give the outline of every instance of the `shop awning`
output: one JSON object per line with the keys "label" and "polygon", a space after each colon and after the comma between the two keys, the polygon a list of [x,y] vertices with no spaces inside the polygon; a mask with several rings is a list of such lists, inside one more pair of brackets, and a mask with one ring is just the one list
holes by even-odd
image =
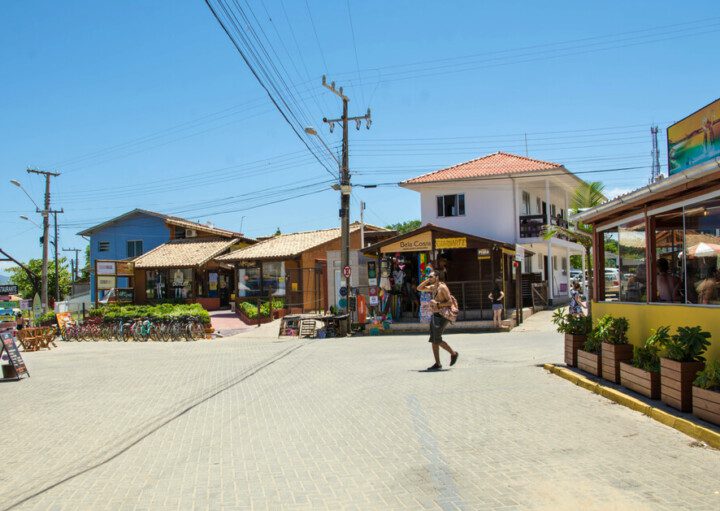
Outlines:
{"label": "shop awning", "polygon": [[363,249],[362,253],[369,254],[404,252],[421,252],[435,250],[458,249],[466,248],[473,249],[487,249],[495,247],[514,254],[515,250],[514,244],[477,236],[436,226],[432,224],[428,224],[408,233],[387,239]]}
{"label": "shop awning", "polygon": [[193,268],[202,266],[217,256],[222,254],[241,240],[234,239],[192,238],[172,240],[140,256],[134,260],[136,269],[173,268]]}

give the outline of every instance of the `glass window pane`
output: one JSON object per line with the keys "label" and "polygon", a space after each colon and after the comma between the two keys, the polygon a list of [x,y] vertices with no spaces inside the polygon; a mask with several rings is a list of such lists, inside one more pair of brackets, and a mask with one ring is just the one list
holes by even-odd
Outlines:
{"label": "glass window pane", "polygon": [[456,203],[457,199],[457,195],[444,195],[444,207],[443,216],[448,217],[457,216],[457,205]]}
{"label": "glass window pane", "polygon": [[604,272],[604,282],[605,292],[604,297],[605,301],[615,301],[619,299],[620,287],[620,277],[618,265],[619,261],[619,253],[618,230],[608,230],[603,233],[605,253],[604,254],[605,265]]}
{"label": "glass window pane", "polygon": [[180,300],[192,297],[192,269],[173,269],[168,272],[171,277],[170,294],[169,298]]}
{"label": "glass window pane", "polygon": [[644,219],[618,227],[619,245],[620,301],[633,302],[645,302],[647,289],[646,264],[645,254],[646,244],[645,221]]}
{"label": "glass window pane", "polygon": [[458,214],[460,215],[464,215],[465,213],[465,203],[464,194],[460,194],[459,196],[458,194]]}
{"label": "glass window pane", "polygon": [[683,249],[683,220],[682,209],[678,209],[655,216],[656,273],[654,277],[654,288],[655,292],[652,301],[663,302],[684,302],[683,270],[681,257]]}
{"label": "glass window pane", "polygon": [[254,297],[260,295],[260,269],[257,267],[253,267],[249,268],[238,268],[238,296],[243,297]]}
{"label": "glass window pane", "polygon": [[149,300],[159,300],[167,298],[166,289],[166,278],[164,272],[155,270],[146,271],[146,295]]}
{"label": "glass window pane", "polygon": [[686,272],[687,280],[686,293],[687,303],[706,304],[720,304],[719,290],[720,282],[718,272],[720,265],[720,198],[691,205],[685,207],[684,217],[685,223],[685,251],[682,258],[686,265]]}
{"label": "glass window pane", "polygon": [[263,262],[263,290],[265,295],[278,296],[285,296],[285,280],[284,262]]}
{"label": "glass window pane", "polygon": [[436,197],[437,203],[437,216],[440,217],[444,216],[444,207],[443,198],[442,196],[438,196]]}

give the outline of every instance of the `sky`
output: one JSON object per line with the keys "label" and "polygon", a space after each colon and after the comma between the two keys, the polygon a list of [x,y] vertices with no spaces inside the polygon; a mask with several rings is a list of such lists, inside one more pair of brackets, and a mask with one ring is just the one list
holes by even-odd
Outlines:
{"label": "sky", "polygon": [[[720,12],[713,1],[697,1],[690,10],[675,2],[478,1],[239,0],[265,42],[267,54],[282,75],[303,123],[314,126],[334,152],[338,149],[340,129],[330,133],[322,118],[340,116],[341,101],[320,84],[323,73],[346,89],[352,116],[372,110],[372,127],[350,131],[350,166],[353,183],[383,186],[353,189],[352,218],[357,219],[359,200],[367,203],[365,222],[382,225],[420,217],[419,195],[392,183],[501,150],[563,164],[584,179],[603,181],[609,196],[645,185],[650,172],[651,125],[660,126],[660,163],[666,172],[665,128],[718,97],[720,74],[714,50],[720,30]],[[0,200],[5,210],[0,246],[22,261],[41,256],[40,229],[19,215],[41,222],[30,199],[8,181],[18,179],[36,203],[42,204],[43,179],[26,173],[28,166],[62,173],[52,180],[52,207],[65,210],[59,217],[60,246],[83,248],[87,242],[75,233],[137,207],[167,213],[254,235],[338,226],[338,193],[330,189],[332,159],[318,148],[321,166],[274,107],[202,0],[97,2],[4,1],[0,18]]]}

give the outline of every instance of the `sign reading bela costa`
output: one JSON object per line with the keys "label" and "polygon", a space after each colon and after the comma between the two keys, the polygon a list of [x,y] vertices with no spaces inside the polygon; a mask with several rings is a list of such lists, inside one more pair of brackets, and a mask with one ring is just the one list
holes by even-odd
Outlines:
{"label": "sign reading bela costa", "polygon": [[423,252],[432,250],[432,238],[430,232],[425,232],[385,246],[381,248],[381,253],[410,252]]}

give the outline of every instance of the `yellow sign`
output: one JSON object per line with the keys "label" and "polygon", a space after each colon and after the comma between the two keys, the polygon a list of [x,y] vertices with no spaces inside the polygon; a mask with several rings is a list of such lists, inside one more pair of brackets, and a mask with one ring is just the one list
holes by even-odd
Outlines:
{"label": "yellow sign", "polygon": [[123,276],[134,276],[134,262],[122,262],[120,261],[116,263],[116,274]]}
{"label": "yellow sign", "polygon": [[298,283],[296,282],[292,282],[291,285],[291,291],[296,292],[298,291]]}
{"label": "yellow sign", "polygon": [[432,250],[432,238],[431,234],[429,231],[421,233],[415,236],[398,241],[385,246],[380,249],[382,253],[409,252],[423,252]]}
{"label": "yellow sign", "polygon": [[97,289],[102,290],[107,290],[112,289],[116,287],[115,282],[115,277],[106,276],[102,276],[98,275],[97,278]]}
{"label": "yellow sign", "polygon": [[446,249],[467,248],[467,237],[457,237],[455,238],[439,238],[435,240],[435,249]]}

